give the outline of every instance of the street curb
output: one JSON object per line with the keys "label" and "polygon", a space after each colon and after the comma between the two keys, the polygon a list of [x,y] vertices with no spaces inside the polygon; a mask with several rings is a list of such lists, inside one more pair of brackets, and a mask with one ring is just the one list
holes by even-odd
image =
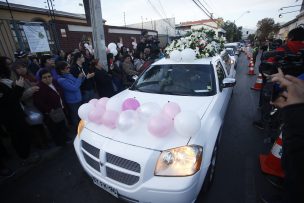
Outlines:
{"label": "street curb", "polygon": [[68,147],[69,147],[70,144],[68,144],[65,148],[56,146],[40,154],[40,158],[38,162],[24,166],[21,166],[15,170],[13,175],[10,177],[0,177],[0,185],[15,181],[16,180],[20,178],[29,172],[30,172],[30,170],[39,166],[45,162],[46,161],[51,159],[61,152],[63,150]]}

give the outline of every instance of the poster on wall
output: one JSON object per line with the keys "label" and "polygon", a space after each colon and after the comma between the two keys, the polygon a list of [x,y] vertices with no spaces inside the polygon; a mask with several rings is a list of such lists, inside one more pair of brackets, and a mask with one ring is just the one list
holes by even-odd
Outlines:
{"label": "poster on wall", "polygon": [[32,25],[28,24],[30,25],[23,25],[23,29],[25,33],[30,49],[32,53],[43,52],[51,51],[50,50],[48,40],[44,27],[40,25]]}

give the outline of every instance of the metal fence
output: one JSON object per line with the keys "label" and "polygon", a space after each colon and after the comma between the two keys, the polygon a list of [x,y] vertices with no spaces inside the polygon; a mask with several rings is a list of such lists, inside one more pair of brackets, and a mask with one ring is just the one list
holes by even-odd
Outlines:
{"label": "metal fence", "polygon": [[37,22],[30,22],[10,20],[4,19],[0,19],[0,55],[3,56],[7,56],[11,58],[14,58],[14,52],[19,49],[20,50],[24,50],[28,52],[30,52],[30,50],[28,42],[23,29],[23,25],[27,24],[31,24],[35,23],[36,24],[43,25],[45,29],[47,36],[50,48],[50,50],[57,50],[54,39],[55,39],[56,33],[54,33],[52,27],[53,26],[51,23]]}

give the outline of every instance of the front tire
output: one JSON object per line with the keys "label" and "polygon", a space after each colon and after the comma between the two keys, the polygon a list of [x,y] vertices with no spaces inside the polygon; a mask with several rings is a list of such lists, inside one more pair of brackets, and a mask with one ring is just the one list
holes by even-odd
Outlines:
{"label": "front tire", "polygon": [[202,192],[205,193],[209,190],[212,184],[214,179],[216,163],[218,151],[219,142],[220,138],[219,135],[214,147],[210,163],[206,176],[204,182],[202,189]]}

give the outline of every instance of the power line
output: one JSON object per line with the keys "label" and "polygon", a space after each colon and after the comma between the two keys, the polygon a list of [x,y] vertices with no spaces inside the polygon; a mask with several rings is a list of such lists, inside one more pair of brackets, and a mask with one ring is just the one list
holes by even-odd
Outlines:
{"label": "power line", "polygon": [[214,19],[213,18],[210,13],[202,4],[199,0],[197,0],[198,2],[195,1],[195,0],[191,0],[207,15],[207,17],[208,17],[213,21],[219,26],[219,23]]}
{"label": "power line", "polygon": [[206,4],[206,6],[210,8],[208,9],[212,9],[209,5],[205,0],[201,0]]}
{"label": "power line", "polygon": [[167,19],[167,16],[165,11],[160,0],[158,0],[158,1],[160,5],[160,7],[166,19]]}
{"label": "power line", "polygon": [[171,28],[175,29],[175,27],[173,27],[170,23],[167,18],[165,20],[164,18],[160,12],[158,10],[152,3],[150,0],[147,0],[148,2],[156,13],[160,16],[161,20],[168,24]]}
{"label": "power line", "polygon": [[211,19],[212,17],[212,15],[211,14],[206,7],[202,4],[200,0],[196,0],[205,10],[209,15]]}
{"label": "power line", "polygon": [[[208,1],[202,0],[209,8],[210,9],[212,10],[212,13],[218,15],[216,16],[220,16],[215,12],[215,8],[213,7],[215,7],[212,2],[212,1],[209,2],[208,0],[209,3],[206,2]],[[214,15],[213,14],[213,16],[214,16]]]}

